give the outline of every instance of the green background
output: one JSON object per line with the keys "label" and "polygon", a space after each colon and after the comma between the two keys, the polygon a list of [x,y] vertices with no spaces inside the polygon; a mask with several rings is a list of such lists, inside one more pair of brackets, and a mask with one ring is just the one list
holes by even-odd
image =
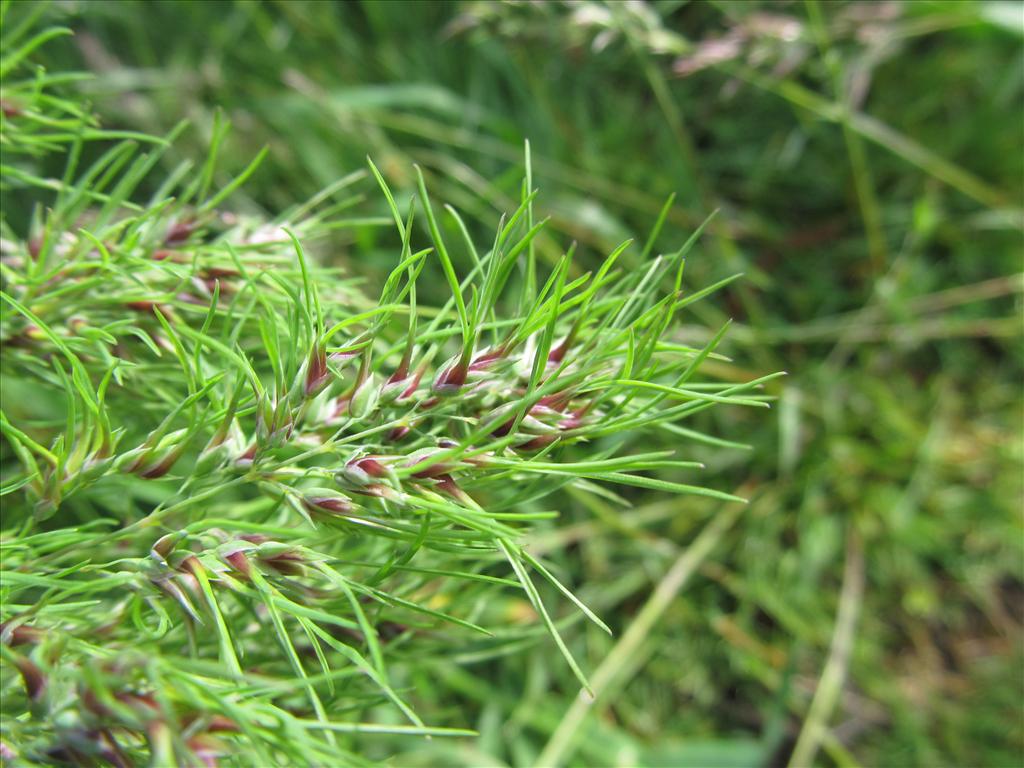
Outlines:
{"label": "green background", "polygon": [[[686,286],[694,289],[742,270],[747,276],[684,316],[677,338],[698,343],[730,316],[735,323],[721,349],[750,377],[786,369],[772,412],[719,409],[699,426],[751,449],[704,448],[693,457],[709,465],[706,482],[752,500],[638,640],[613,659],[611,683],[569,750],[571,764],[652,766],[785,764],[817,692],[835,705],[815,714],[827,729],[816,762],[827,765],[1020,765],[1024,757],[1022,422],[1021,270],[1024,251],[1024,5],[1008,2],[329,3],[291,2],[59,2],[44,13],[77,32],[37,55],[50,69],[79,68],[95,76],[81,85],[105,124],[163,134],[184,117],[193,125],[175,148],[179,156],[202,158],[217,107],[233,122],[221,165],[234,174],[265,144],[270,157],[234,201],[243,209],[280,211],[373,159],[403,199],[413,191],[412,163],[422,165],[436,201],[456,205],[481,238],[518,202],[524,139],[531,142],[538,214],[552,217],[537,252],[550,263],[574,239],[579,265],[590,266],[625,238],[644,240],[667,196],[677,195],[657,247],[676,249],[712,211],[718,211],[687,264]],[[477,728],[478,739],[421,744],[366,738],[364,753],[400,765],[532,765],[576,697],[577,686],[562,660],[543,639],[504,657],[474,664],[470,649],[427,656],[419,666],[411,699],[426,721]],[[559,561],[577,593],[616,630],[612,639],[577,622],[566,634],[585,671],[594,672],[637,619],[652,591],[671,584],[673,569],[719,507],[639,494],[626,512],[586,496],[565,499],[562,521],[537,535],[534,547]],[[394,242],[376,226],[340,231],[318,255],[374,283],[393,264]],[[834,642],[834,626],[843,612],[855,622],[848,654]],[[508,621],[532,622],[527,603],[508,596]],[[385,215],[383,203],[368,183],[365,215]],[[823,674],[830,658],[841,676]]]}

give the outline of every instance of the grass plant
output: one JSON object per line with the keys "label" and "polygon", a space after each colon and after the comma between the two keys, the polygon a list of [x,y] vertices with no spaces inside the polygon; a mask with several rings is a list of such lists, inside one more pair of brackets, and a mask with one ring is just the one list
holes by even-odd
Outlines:
{"label": "grass plant", "polygon": [[[230,195],[256,172],[265,152],[221,185],[216,155],[229,138],[226,118],[218,115],[203,163],[181,162],[163,179],[152,176],[183,126],[161,139],[103,130],[83,105],[50,93],[63,79],[23,73],[27,55],[63,30],[15,27],[4,44],[13,107],[5,125],[13,162],[4,179],[10,189],[43,191],[27,233],[6,220],[3,277],[4,468],[3,616],[6,750],[17,759],[81,764],[331,764],[364,762],[352,734],[419,737],[472,735],[471,729],[426,723],[409,702],[408,667],[425,641],[428,656],[483,640],[495,655],[523,638],[487,606],[493,592],[519,591],[585,691],[591,686],[561,634],[564,601],[606,633],[612,630],[523,543],[533,521],[559,518],[548,498],[573,487],[621,504],[616,487],[636,487],[736,504],[743,498],[693,482],[702,464],[677,457],[683,450],[636,450],[637,435],[677,429],[680,420],[722,405],[767,408],[766,376],[735,383],[702,376],[726,329],[698,348],[667,340],[675,315],[733,278],[696,292],[684,289],[683,266],[696,235],[639,271],[623,272],[616,261],[632,244],[623,241],[593,272],[574,269],[572,247],[548,270],[532,247],[547,221],[535,221],[528,169],[519,206],[499,221],[490,246],[476,244],[453,207],[444,212],[459,228],[473,269],[458,274],[419,168],[417,197],[399,205],[382,172],[366,161],[395,226],[394,265],[376,297],[305,253],[326,232],[358,224],[343,215],[365,173],[352,173],[274,219],[231,211]],[[418,299],[425,274],[444,280],[451,294],[439,308]],[[65,159],[59,181],[41,175],[55,154]],[[537,583],[553,586],[559,601],[546,600]],[[425,220],[431,245],[421,243],[419,219]],[[689,442],[714,439],[693,430]]]}

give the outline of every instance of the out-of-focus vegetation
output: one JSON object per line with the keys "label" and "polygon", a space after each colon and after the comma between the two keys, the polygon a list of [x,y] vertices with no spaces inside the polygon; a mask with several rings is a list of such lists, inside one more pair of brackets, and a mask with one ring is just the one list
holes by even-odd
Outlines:
{"label": "out-of-focus vegetation", "polygon": [[[693,310],[677,341],[700,346],[729,317],[734,325],[719,350],[748,366],[745,380],[785,368],[790,376],[768,388],[779,400],[771,416],[739,409],[715,411],[691,426],[751,446],[703,445],[688,457],[705,462],[719,487],[740,487],[752,504],[733,519],[715,502],[633,496],[631,508],[587,492],[565,494],[561,520],[542,523],[531,544],[614,630],[614,637],[578,622],[564,628],[566,642],[598,689],[596,701],[583,705],[571,670],[540,636],[500,657],[469,647],[416,659],[404,693],[425,721],[478,730],[478,737],[422,743],[367,737],[362,755],[402,765],[753,765],[1019,765],[1024,759],[1024,567],[1021,310],[1024,198],[1024,5],[1011,2],[470,2],[94,2],[15,3],[75,31],[34,54],[51,71],[82,70],[92,76],[80,82],[103,126],[164,135],[184,117],[192,124],[167,153],[168,163],[206,157],[218,109],[234,126],[220,149],[221,165],[236,174],[266,145],[268,157],[235,198],[240,210],[282,212],[373,159],[404,200],[415,192],[414,162],[438,201],[454,204],[480,238],[520,202],[523,140],[531,143],[537,214],[552,219],[535,244],[541,261],[554,265],[562,242],[577,239],[576,263],[588,269],[628,236],[643,243],[667,196],[676,196],[654,249],[674,249],[717,210],[686,265],[685,284],[700,287],[742,270],[746,277]],[[357,222],[321,242],[321,258],[377,285],[394,265],[393,235]],[[7,219],[30,221],[31,194],[3,190]],[[526,599],[511,593],[497,609],[512,622],[535,623]],[[363,209],[389,214],[368,182]],[[622,256],[639,270],[641,248]]]}

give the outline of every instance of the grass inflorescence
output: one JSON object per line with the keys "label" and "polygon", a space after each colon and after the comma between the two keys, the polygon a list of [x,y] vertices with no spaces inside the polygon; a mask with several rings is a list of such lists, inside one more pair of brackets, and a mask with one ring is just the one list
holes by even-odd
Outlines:
{"label": "grass inflorescence", "polygon": [[[535,216],[528,146],[522,197],[481,244],[451,206],[437,211],[418,167],[416,197],[400,201],[373,162],[278,216],[232,208],[232,194],[256,172],[265,153],[227,177],[217,163],[219,147],[231,141],[226,118],[217,115],[204,162],[172,158],[183,124],[160,139],[103,129],[66,77],[28,71],[29,54],[64,30],[38,30],[29,22],[4,31],[4,186],[36,204],[27,220],[2,221],[3,524],[2,641],[5,757],[73,764],[362,764],[361,738],[472,734],[457,713],[438,725],[418,715],[408,677],[417,659],[461,651],[496,656],[511,652],[543,627],[583,689],[591,685],[563,636],[580,615],[608,634],[609,627],[523,539],[538,521],[558,520],[557,498],[575,489],[602,503],[623,504],[619,491],[637,488],[733,503],[743,499],[695,480],[702,466],[675,449],[637,450],[638,436],[660,433],[682,446],[718,440],[679,422],[720,405],[767,408],[766,376],[719,380],[703,374],[702,363],[728,361],[717,349],[727,326],[693,347],[667,335],[682,310],[735,278],[691,292],[682,279],[693,236],[673,252],[650,258],[663,216],[643,250],[642,269],[623,270],[618,261],[633,245],[623,241],[589,272],[573,262],[573,246],[553,260],[539,258],[535,244],[548,222]],[[377,290],[321,263],[322,245],[338,229],[394,227],[392,265]],[[387,205],[388,219],[349,217],[348,211],[373,184]],[[529,614],[526,631],[491,604],[493,594],[518,591]]]}

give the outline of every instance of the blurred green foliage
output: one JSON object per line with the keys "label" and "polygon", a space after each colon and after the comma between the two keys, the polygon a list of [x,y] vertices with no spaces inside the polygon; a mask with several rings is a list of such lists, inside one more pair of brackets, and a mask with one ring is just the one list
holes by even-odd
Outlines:
{"label": "blurred green foliage", "polygon": [[[479,233],[517,204],[523,139],[531,141],[540,215],[550,215],[552,232],[579,240],[578,261],[589,266],[626,236],[642,241],[668,194],[677,196],[657,246],[676,248],[710,212],[719,211],[687,267],[687,285],[702,286],[740,269],[748,276],[699,308],[678,339],[691,344],[730,316],[737,322],[722,348],[757,374],[788,369],[773,420],[735,409],[709,417],[708,432],[751,444],[752,451],[707,446],[698,456],[726,486],[731,477],[753,501],[637,646],[612,694],[599,701],[566,754],[573,765],[784,765],[796,744],[831,650],[845,567],[863,542],[863,589],[849,658],[839,657],[846,677],[825,717],[818,764],[1019,766],[1024,760],[1024,575],[1021,306],[1024,204],[1024,5],[1012,2],[552,2],[94,2],[53,3],[45,12],[77,33],[46,48],[40,60],[93,73],[85,88],[104,126],[164,134],[183,117],[193,126],[173,152],[202,158],[218,107],[235,126],[221,153],[224,167],[236,173],[266,144],[270,157],[242,192],[244,205],[279,212],[374,158],[405,200],[413,190],[411,163],[420,163],[438,200],[454,204]],[[522,653],[477,661],[472,648],[410,668],[410,699],[431,722],[476,727],[479,739],[415,746],[367,737],[365,753],[404,765],[533,765],[576,696],[577,686],[559,656],[532,643]],[[645,500],[626,510],[577,494],[565,502],[563,519],[535,541],[618,634],[610,639],[578,622],[565,633],[586,669],[595,670],[717,506],[685,500]],[[394,256],[394,242],[375,227],[341,231],[320,256],[361,276],[379,276]],[[351,263],[347,248],[354,240],[370,250],[366,261]],[[509,599],[510,620],[533,621],[522,603]],[[537,252],[556,259],[555,238],[542,236]],[[5,193],[5,206],[30,202]]]}

